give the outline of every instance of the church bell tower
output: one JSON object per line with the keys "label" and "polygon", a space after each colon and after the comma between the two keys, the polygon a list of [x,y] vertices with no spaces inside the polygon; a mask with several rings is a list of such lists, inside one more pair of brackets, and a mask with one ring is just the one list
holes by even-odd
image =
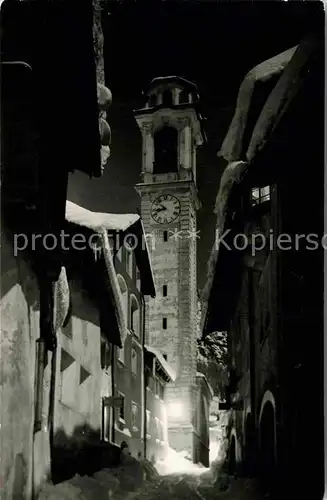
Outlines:
{"label": "church bell tower", "polygon": [[199,235],[197,231],[196,214],[200,206],[196,184],[196,150],[205,140],[201,125],[201,116],[198,110],[198,95],[196,85],[182,78],[174,76],[157,78],[150,83],[145,107],[134,112],[137,123],[141,131],[143,148],[141,182],[135,186],[141,198],[141,213],[146,232],[156,286],[157,296],[146,304],[145,342],[151,347],[159,350],[176,372],[176,380],[167,388],[165,401],[168,415],[168,432],[170,445],[179,451],[187,450],[192,454],[194,438],[193,429],[195,400],[197,319],[197,276],[196,251]]}

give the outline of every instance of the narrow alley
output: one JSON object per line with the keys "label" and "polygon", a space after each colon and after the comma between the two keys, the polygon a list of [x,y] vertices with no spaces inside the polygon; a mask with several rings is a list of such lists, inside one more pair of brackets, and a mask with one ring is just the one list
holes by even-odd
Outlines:
{"label": "narrow alley", "polygon": [[327,230],[324,226],[324,193],[325,14],[323,1],[209,1],[123,0],[1,0],[1,162],[0,500],[234,500],[327,499],[325,484],[326,426],[324,399],[324,282]]}

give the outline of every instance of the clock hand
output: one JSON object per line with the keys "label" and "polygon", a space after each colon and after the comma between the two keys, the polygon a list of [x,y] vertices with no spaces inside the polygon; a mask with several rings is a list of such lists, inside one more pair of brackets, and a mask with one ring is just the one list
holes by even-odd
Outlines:
{"label": "clock hand", "polygon": [[166,207],[162,206],[158,208],[155,210],[156,213],[167,210]]}

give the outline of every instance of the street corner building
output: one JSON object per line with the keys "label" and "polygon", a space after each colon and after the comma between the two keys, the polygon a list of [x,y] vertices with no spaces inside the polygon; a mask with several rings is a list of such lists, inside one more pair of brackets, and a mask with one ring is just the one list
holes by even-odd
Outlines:
{"label": "street corner building", "polygon": [[[4,498],[29,498],[36,495],[42,483],[50,477],[55,427],[62,417],[54,415],[58,394],[57,382],[67,369],[73,371],[80,383],[92,384],[92,378],[96,370],[93,356],[97,351],[92,341],[89,357],[77,357],[72,363],[69,350],[67,346],[68,336],[58,332],[69,315],[70,295],[74,295],[74,290],[68,294],[67,276],[62,249],[54,244],[65,227],[66,196],[68,173],[78,169],[91,177],[99,177],[107,158],[110,139],[110,128],[105,121],[105,111],[111,102],[111,93],[103,84],[102,36],[98,18],[98,9],[88,0],[81,5],[74,2],[7,2],[1,5],[1,76],[2,80],[1,91],[1,187],[2,191],[1,232],[2,239],[1,252],[1,430],[1,492]],[[95,328],[93,320],[94,312],[90,301],[87,321],[88,329]],[[61,305],[55,313],[57,296],[61,297]],[[61,413],[69,413],[62,404]],[[69,417],[71,426],[74,419]]]}
{"label": "street corner building", "polygon": [[[216,206],[218,236],[208,266],[208,278],[204,293],[205,304],[203,336],[215,331],[227,331],[230,368],[229,383],[223,408],[229,410],[229,471],[259,476],[264,488],[279,494],[289,487],[292,494],[312,498],[322,498],[324,490],[323,401],[323,247],[318,244],[314,247],[303,237],[313,233],[320,242],[323,234],[323,218],[324,178],[323,167],[324,93],[322,27],[296,46],[260,64],[248,73],[240,88],[234,117],[219,154],[228,162],[221,180]],[[287,237],[287,245],[277,242],[280,234]],[[258,235],[265,238],[265,244],[256,245]],[[296,246],[296,235],[304,235]],[[243,234],[241,243],[234,239]]]}
{"label": "street corner building", "polygon": [[[73,225],[88,228],[85,237],[94,244],[94,248],[89,249],[89,255],[98,255],[99,267],[101,260],[101,242],[93,239],[93,235],[105,230],[104,236],[107,242],[105,256],[110,271],[107,281],[107,292],[105,282],[101,287],[101,281],[80,251],[70,260],[74,266],[80,261],[82,274],[89,277],[89,287],[98,299],[97,308],[100,312],[101,340],[98,334],[96,338],[101,342],[101,375],[97,383],[101,382],[101,431],[98,439],[107,444],[101,446],[107,455],[106,462],[98,463],[96,467],[107,464],[115,464],[115,452],[125,441],[133,458],[147,458],[154,463],[163,458],[168,447],[167,430],[167,420],[164,399],[166,385],[175,379],[174,371],[160,353],[145,345],[145,297],[150,301],[154,299],[156,294],[153,274],[142,221],[138,214],[115,214],[93,213],[67,200],[66,219]],[[95,396],[100,403],[98,386]],[[88,398],[84,395],[80,400],[86,402]],[[85,454],[84,446],[84,455],[90,460],[90,453]],[[105,276],[103,268],[99,275]],[[95,366],[100,366],[95,357]],[[96,411],[100,408],[98,403]]]}
{"label": "street corner building", "polygon": [[[99,425],[98,442],[111,444],[118,450],[123,440],[128,443],[132,454],[136,457],[140,454],[144,457],[144,444],[143,433],[145,413],[144,390],[143,324],[144,310],[144,295],[154,296],[155,292],[148,252],[140,246],[136,251],[126,242],[133,234],[142,239],[142,223],[138,214],[115,214],[93,213],[67,200],[66,218],[71,227],[84,228],[85,239],[93,244],[88,247],[89,258],[94,260],[94,266],[86,258],[85,252],[76,249],[70,261],[74,268],[80,261],[80,273],[85,276],[89,291],[93,294],[99,323],[98,334],[93,334],[93,342],[97,342],[95,361],[95,381],[98,385],[95,392],[95,418]],[[85,405],[91,398],[91,392],[80,396],[80,402]],[[87,317],[82,320],[82,331],[86,329]],[[85,356],[85,350],[80,350],[80,355]],[[82,306],[84,313],[88,308]],[[88,462],[91,456],[86,454]],[[107,465],[111,464],[108,456]],[[90,382],[88,390],[92,391]],[[82,290],[80,284],[77,289]]]}

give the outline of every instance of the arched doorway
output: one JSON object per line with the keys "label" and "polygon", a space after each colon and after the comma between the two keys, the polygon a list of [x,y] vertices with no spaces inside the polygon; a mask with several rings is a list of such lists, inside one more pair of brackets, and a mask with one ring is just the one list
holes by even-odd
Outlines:
{"label": "arched doorway", "polygon": [[275,409],[273,403],[270,401],[266,401],[262,408],[260,422],[260,458],[259,462],[260,470],[260,477],[264,491],[271,491],[274,482],[276,465],[276,439],[275,416]]}

